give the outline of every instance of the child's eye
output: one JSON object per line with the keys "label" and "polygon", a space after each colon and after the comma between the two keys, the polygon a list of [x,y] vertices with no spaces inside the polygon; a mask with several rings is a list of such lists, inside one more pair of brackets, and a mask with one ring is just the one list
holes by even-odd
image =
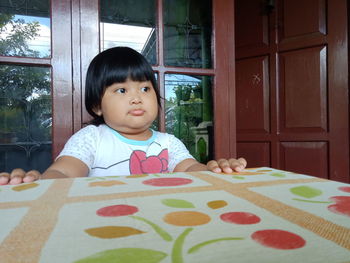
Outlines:
{"label": "child's eye", "polygon": [[151,89],[148,87],[142,87],[141,90],[143,92],[147,92]]}
{"label": "child's eye", "polygon": [[119,88],[115,91],[118,93],[123,93],[121,94],[126,93],[126,89],[124,88]]}

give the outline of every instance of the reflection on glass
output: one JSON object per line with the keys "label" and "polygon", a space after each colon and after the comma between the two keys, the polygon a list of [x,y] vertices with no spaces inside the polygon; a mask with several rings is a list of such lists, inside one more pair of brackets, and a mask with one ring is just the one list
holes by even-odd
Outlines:
{"label": "reflection on glass", "polygon": [[[156,131],[160,130],[159,129],[159,114],[157,117],[153,122],[150,128]],[[158,83],[158,73],[153,74],[155,75],[155,78]],[[159,91],[159,86],[157,83],[158,87],[157,87]]]}
{"label": "reflection on glass", "polygon": [[14,168],[20,167],[26,170],[36,169],[42,172],[48,167],[51,162],[51,141],[52,119],[52,104],[50,83],[51,77],[50,69],[42,67],[32,67],[9,65],[3,65],[0,65],[0,171],[10,171]]}
{"label": "reflection on glass", "polygon": [[145,0],[141,1],[125,0],[100,0],[100,33],[101,49],[103,50],[117,46],[127,46],[136,50],[145,56],[149,62],[153,65],[157,63],[156,54],[156,44],[155,17],[156,11],[155,4],[155,0]]}
{"label": "reflection on glass", "polygon": [[185,75],[173,74],[167,74],[165,77],[165,111],[166,131],[174,135],[182,141],[193,156],[200,162],[205,163],[212,158],[213,148],[213,122],[212,99],[211,91],[212,77],[206,76]]}
{"label": "reflection on glass", "polygon": [[163,0],[164,12],[164,53],[165,65],[170,66],[205,68],[211,68],[211,43],[212,21],[212,0]]}
{"label": "reflection on glass", "polygon": [[0,55],[7,56],[14,56],[37,57],[39,58],[50,57],[51,44],[50,39],[50,9],[49,0],[40,0],[38,1],[1,1],[0,6]]}
{"label": "reflection on glass", "polygon": [[151,129],[157,131],[159,130],[159,118],[156,118],[153,122],[150,128]]}

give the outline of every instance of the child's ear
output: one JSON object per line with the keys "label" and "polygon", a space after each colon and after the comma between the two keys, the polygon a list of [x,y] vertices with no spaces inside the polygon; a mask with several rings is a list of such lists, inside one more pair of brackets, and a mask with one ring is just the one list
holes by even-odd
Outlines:
{"label": "child's ear", "polygon": [[102,110],[99,108],[94,108],[93,111],[96,115],[101,116],[102,116]]}

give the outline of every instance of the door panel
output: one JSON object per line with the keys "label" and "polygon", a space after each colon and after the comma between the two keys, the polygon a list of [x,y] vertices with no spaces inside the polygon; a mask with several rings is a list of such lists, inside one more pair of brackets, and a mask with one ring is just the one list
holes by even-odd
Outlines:
{"label": "door panel", "polygon": [[314,0],[302,1],[288,0],[280,1],[279,16],[278,15],[280,28],[279,33],[279,42],[282,46],[285,42],[299,41],[303,38],[313,38],[322,37],[326,35],[326,0]]}
{"label": "door panel", "polygon": [[319,177],[328,179],[328,156],[328,146],[327,142],[281,142],[280,146],[281,162],[281,168],[290,171],[297,171],[301,173],[308,174]]}
{"label": "door panel", "polygon": [[91,120],[91,116],[87,112],[85,109],[84,95],[85,93],[85,76],[89,65],[94,56],[99,53],[100,48],[99,43],[99,17],[98,13],[99,7],[98,1],[80,1],[80,29],[81,41],[79,44],[81,51],[80,64],[81,62],[81,91],[82,109],[82,124],[86,124]]}
{"label": "door panel", "polygon": [[308,46],[314,46],[327,41],[327,2],[329,1],[323,0],[297,1],[288,0],[279,0],[276,12],[278,12],[277,19],[278,48],[282,51],[298,48],[304,48]]}
{"label": "door panel", "polygon": [[237,144],[237,151],[240,155],[249,160],[249,166],[252,167],[252,166],[259,167],[269,167],[270,165],[270,152],[271,150],[270,143],[266,142],[240,142],[238,143]]}
{"label": "door panel", "polygon": [[268,57],[264,55],[263,57],[251,58],[239,60],[236,64],[236,73],[237,93],[241,95],[236,99],[237,105],[237,121],[239,125],[237,128],[239,133],[269,133],[269,122],[270,124],[269,115],[269,86]]}
{"label": "door panel", "polygon": [[[276,0],[274,6],[263,6],[260,0],[249,1],[250,6],[243,0],[236,0],[236,30],[237,102],[237,148],[239,156],[245,154],[248,160],[249,166],[257,166],[269,160],[269,166],[340,181],[349,182],[349,110],[348,87],[348,47],[347,0],[312,0],[308,1]],[[262,74],[264,66],[269,73],[264,73],[264,93],[259,89],[254,90],[251,82],[254,77]],[[266,107],[262,107],[262,102],[269,103],[269,114],[266,118]],[[261,129],[263,120],[267,120],[269,129]],[[269,41],[262,41],[262,35],[270,37]],[[266,61],[263,67],[259,61],[262,57]],[[268,44],[263,49],[261,42]],[[270,159],[265,156],[268,150]],[[261,110],[254,113],[253,108]],[[250,106],[250,102],[256,105]],[[265,23],[260,21],[270,21]]]}
{"label": "door panel", "polygon": [[280,113],[281,132],[303,132],[307,133],[314,132],[327,132],[327,82],[326,47],[322,47],[309,48],[293,51],[281,53],[279,57],[280,78],[279,79],[280,96],[279,100],[280,104]]}
{"label": "door panel", "polygon": [[239,26],[235,26],[236,41],[235,46],[237,53],[238,58],[245,53],[249,54],[256,53],[262,53],[268,51],[270,38],[269,37],[269,18],[266,14],[265,8],[261,6],[261,1],[239,1],[235,0],[236,4],[235,15],[235,21],[239,22]]}
{"label": "door panel", "polygon": [[72,89],[72,56],[70,48],[71,39],[71,35],[66,33],[71,31],[71,21],[70,17],[66,19],[62,19],[62,17],[71,12],[70,5],[70,0],[64,0],[60,1],[51,1],[52,15],[52,58],[51,62],[52,68],[53,107],[53,159],[57,156],[63,148],[66,142],[72,133],[73,120]]}

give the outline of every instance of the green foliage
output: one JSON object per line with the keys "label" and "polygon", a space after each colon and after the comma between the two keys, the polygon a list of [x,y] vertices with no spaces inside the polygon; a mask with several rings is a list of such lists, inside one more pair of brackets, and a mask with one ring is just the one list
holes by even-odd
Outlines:
{"label": "green foliage", "polygon": [[201,137],[198,141],[197,150],[196,152],[198,153],[199,157],[198,157],[200,162],[204,162],[208,161],[207,158],[206,154],[207,148],[208,147],[204,139],[202,138]]}
{"label": "green foliage", "polygon": [[201,97],[201,92],[197,90],[200,89],[201,90],[201,82],[197,86],[185,85],[179,85],[174,87],[173,90],[176,96],[167,101],[166,120],[166,130],[173,134],[183,142],[187,148],[191,153],[197,160],[205,162],[207,158],[199,155],[195,148],[195,136],[193,128],[198,126],[203,120],[203,100]]}
{"label": "green foliage", "polygon": [[[22,66],[18,65],[0,64],[0,131],[2,134],[9,133],[15,134],[16,140],[24,141],[28,141],[29,138],[39,140],[51,140],[51,108],[50,69],[43,67]],[[33,39],[38,36],[39,24],[36,22],[27,23],[22,19],[14,19],[14,15],[0,13],[0,33],[12,31],[4,38],[0,38],[0,54],[7,56],[37,56],[37,52],[28,48],[27,41]]]}
{"label": "green foliage", "polygon": [[0,109],[0,123],[2,124],[0,127],[0,132],[1,132],[3,136],[8,135],[14,132],[18,129],[22,129],[24,128],[23,123],[23,115],[21,110],[19,109],[13,108],[15,109],[4,110]]}
{"label": "green foliage", "polygon": [[36,37],[39,36],[38,31],[40,26],[38,22],[33,22],[27,23],[22,19],[14,19],[14,14],[6,14],[0,13],[0,33],[11,32],[11,34],[7,35],[6,38],[0,38],[0,54],[7,56],[28,56],[37,57],[39,52],[31,50],[28,46],[27,41],[32,40]]}
{"label": "green foliage", "polygon": [[51,115],[51,104],[49,70],[42,67],[29,67],[9,65],[0,65],[0,120],[1,126],[0,131],[5,132],[13,132],[17,134],[18,140],[27,141],[29,137],[41,140],[50,140],[51,131],[50,127],[51,123],[50,119]]}

